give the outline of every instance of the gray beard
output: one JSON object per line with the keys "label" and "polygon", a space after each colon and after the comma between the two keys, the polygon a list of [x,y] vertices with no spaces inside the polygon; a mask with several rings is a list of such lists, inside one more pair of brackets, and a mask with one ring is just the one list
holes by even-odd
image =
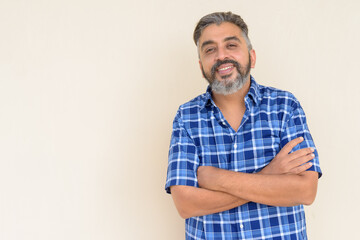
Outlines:
{"label": "gray beard", "polygon": [[[250,66],[251,62],[250,53],[249,56],[249,60],[247,66],[243,67],[237,62],[233,60],[229,60],[219,61],[215,64],[214,65],[211,70],[211,76],[209,76],[205,73],[203,67],[202,70],[203,74],[205,78],[209,83],[211,88],[214,93],[224,95],[229,95],[234,93],[241,89],[245,84],[247,81],[250,74],[250,70],[251,68]],[[216,69],[221,65],[226,63],[231,63],[235,66],[238,73],[235,79],[228,79],[227,80],[228,76],[224,76],[222,81],[220,81],[215,77]]]}
{"label": "gray beard", "polygon": [[246,75],[240,75],[242,74],[238,72],[238,73],[235,79],[234,80],[230,79],[219,81],[216,79],[211,83],[210,84],[211,90],[215,92],[213,93],[224,95],[229,95],[234,93],[241,89],[244,86],[248,79],[249,73]]}

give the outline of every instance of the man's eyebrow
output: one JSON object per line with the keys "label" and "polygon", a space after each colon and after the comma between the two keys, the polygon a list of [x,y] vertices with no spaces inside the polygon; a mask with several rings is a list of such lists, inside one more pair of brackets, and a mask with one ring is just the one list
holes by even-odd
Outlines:
{"label": "man's eyebrow", "polygon": [[234,40],[240,42],[242,41],[238,38],[239,37],[234,36],[229,36],[231,37],[227,37],[223,40],[226,41]]}
{"label": "man's eyebrow", "polygon": [[203,48],[207,45],[213,44],[215,42],[211,40],[209,40],[204,42],[203,42],[201,46],[201,50],[203,50]]}

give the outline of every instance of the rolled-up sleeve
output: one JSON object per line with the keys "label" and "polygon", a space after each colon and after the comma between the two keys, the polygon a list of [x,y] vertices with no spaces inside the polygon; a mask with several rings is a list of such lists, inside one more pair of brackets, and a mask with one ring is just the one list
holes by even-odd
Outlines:
{"label": "rolled-up sleeve", "polygon": [[196,146],[186,130],[182,121],[180,111],[179,111],[176,116],[173,123],[173,129],[170,144],[168,160],[167,178],[166,181],[165,189],[167,193],[171,193],[169,188],[174,185],[184,185],[189,186],[198,187],[198,183],[197,179],[196,172],[199,162]]}

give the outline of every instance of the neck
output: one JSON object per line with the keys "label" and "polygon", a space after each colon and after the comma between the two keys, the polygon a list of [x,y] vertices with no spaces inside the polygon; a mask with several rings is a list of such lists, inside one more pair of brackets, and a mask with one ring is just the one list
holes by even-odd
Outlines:
{"label": "neck", "polygon": [[245,107],[245,101],[244,99],[249,90],[251,83],[250,79],[248,79],[242,88],[236,92],[232,94],[227,95],[217,94],[213,92],[212,93],[212,97],[215,103],[221,110]]}

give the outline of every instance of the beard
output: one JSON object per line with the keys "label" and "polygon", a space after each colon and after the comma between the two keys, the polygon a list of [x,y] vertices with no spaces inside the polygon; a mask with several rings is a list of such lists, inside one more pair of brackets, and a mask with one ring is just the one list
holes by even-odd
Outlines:
{"label": "beard", "polygon": [[[251,65],[250,53],[248,63],[246,66],[242,66],[236,61],[227,59],[222,61],[219,60],[212,66],[210,74],[206,74],[202,66],[201,68],[204,77],[209,83],[212,91],[218,94],[225,95],[233,94],[242,88],[247,81],[250,73]],[[235,79],[228,79],[232,75],[227,75],[220,77],[224,80],[219,81],[215,75],[218,67],[221,65],[226,63],[230,63],[234,65],[236,69],[237,73]]]}

